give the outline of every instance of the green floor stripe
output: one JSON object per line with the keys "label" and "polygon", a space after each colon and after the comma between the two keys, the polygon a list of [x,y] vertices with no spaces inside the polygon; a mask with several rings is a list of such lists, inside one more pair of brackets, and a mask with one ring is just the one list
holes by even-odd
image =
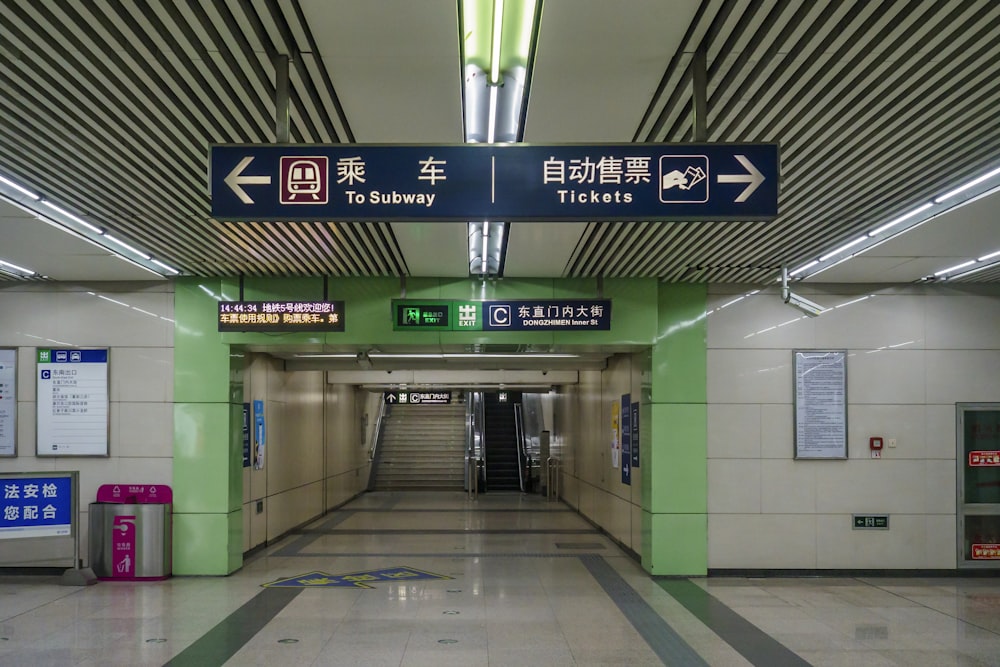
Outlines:
{"label": "green floor stripe", "polygon": [[298,588],[268,588],[263,590],[253,598],[231,614],[167,663],[165,667],[204,667],[208,665],[222,665],[234,655],[295,598],[304,589]]}
{"label": "green floor stripe", "polygon": [[657,580],[660,586],[745,658],[757,667],[810,667],[809,663],[759,628],[748,621],[702,588],[686,579]]}
{"label": "green floor stripe", "polygon": [[619,609],[665,665],[691,667],[709,667],[701,657],[621,576],[601,555],[582,555],[578,558],[602,587]]}

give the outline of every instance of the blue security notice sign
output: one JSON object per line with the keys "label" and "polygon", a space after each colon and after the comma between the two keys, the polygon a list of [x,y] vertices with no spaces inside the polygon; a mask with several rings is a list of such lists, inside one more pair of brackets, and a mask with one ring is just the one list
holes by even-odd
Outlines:
{"label": "blue security notice sign", "polygon": [[210,147],[210,188],[213,217],[220,220],[302,221],[468,221],[472,220],[537,221],[622,220],[631,221],[710,221],[771,219],[777,216],[779,164],[777,144],[677,144],[633,143],[584,145],[476,144],[430,145],[219,145]]}
{"label": "blue security notice sign", "polygon": [[12,476],[0,478],[3,493],[0,497],[0,539],[15,538],[27,538],[70,535],[72,528],[72,478],[68,476],[56,477],[43,477]]}

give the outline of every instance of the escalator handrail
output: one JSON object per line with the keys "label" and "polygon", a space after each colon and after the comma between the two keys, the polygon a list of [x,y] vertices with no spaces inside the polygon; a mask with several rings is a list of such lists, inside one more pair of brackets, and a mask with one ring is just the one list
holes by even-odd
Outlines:
{"label": "escalator handrail", "polygon": [[380,406],[374,429],[371,438],[369,450],[369,459],[370,469],[368,485],[368,490],[372,490],[376,479],[378,463],[377,461],[378,447],[382,440],[384,424],[391,410],[391,406],[386,401],[382,400]]}
{"label": "escalator handrail", "polygon": [[518,475],[521,493],[524,493],[526,488],[525,483],[525,446],[524,442],[525,438],[522,413],[520,403],[514,403],[516,449],[518,465]]}

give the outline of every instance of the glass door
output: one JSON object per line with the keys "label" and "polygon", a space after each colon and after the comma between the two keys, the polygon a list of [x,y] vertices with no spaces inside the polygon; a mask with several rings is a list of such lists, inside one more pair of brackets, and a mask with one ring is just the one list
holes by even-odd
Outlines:
{"label": "glass door", "polygon": [[959,567],[972,568],[1000,567],[1000,404],[961,404],[957,405],[958,471],[958,496]]}

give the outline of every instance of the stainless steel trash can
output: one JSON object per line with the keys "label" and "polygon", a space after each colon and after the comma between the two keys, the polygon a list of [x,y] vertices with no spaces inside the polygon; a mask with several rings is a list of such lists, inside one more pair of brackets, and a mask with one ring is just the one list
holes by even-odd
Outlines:
{"label": "stainless steel trash can", "polygon": [[90,566],[98,578],[114,580],[152,580],[165,579],[171,575],[172,559],[172,504],[90,503],[89,508],[89,560]]}

